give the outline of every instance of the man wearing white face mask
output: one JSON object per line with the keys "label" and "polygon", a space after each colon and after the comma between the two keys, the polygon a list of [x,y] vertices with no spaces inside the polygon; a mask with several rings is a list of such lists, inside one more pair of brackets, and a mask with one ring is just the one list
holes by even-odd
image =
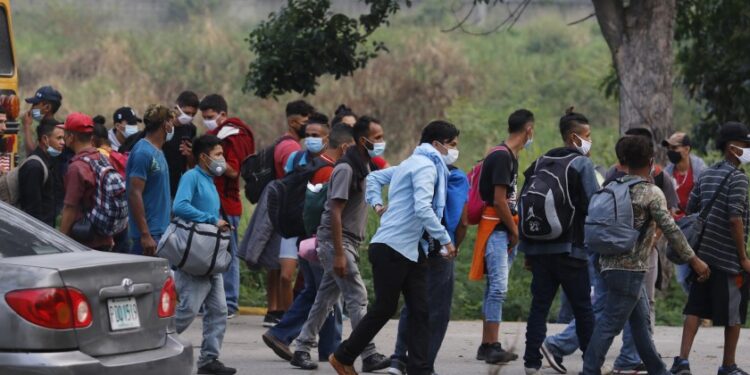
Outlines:
{"label": "man wearing white face mask", "polygon": [[[347,374],[346,370],[365,349],[392,316],[398,305],[399,296],[403,294],[408,311],[408,373],[416,375],[433,373],[429,352],[431,333],[429,323],[429,310],[437,307],[430,304],[427,295],[428,268],[427,257],[432,245],[422,239],[425,232],[437,242],[439,254],[443,247],[442,257],[453,259],[457,253],[450,233],[441,223],[445,210],[447,198],[448,162],[454,162],[457,155],[458,138],[459,132],[455,126],[445,121],[433,121],[423,129],[420,143],[411,156],[396,167],[371,173],[367,179],[367,201],[382,216],[381,223],[369,246],[369,258],[372,265],[373,279],[376,296],[374,303],[347,340],[343,342],[329,360],[339,374]],[[390,184],[388,196],[389,210],[384,209],[380,189],[386,183]]]}
{"label": "man wearing white face mask", "polygon": [[233,228],[230,246],[233,257],[228,270],[223,274],[227,305],[230,317],[234,316],[238,310],[240,277],[239,272],[239,261],[237,256],[238,242],[237,232],[243,208],[240,196],[240,164],[248,156],[255,152],[254,136],[250,127],[238,118],[228,116],[228,106],[226,101],[221,95],[213,94],[207,96],[200,102],[199,106],[208,134],[215,135],[220,139],[226,161],[226,172],[222,175],[213,178],[221,200],[221,213]]}
{"label": "man wearing white face mask", "polygon": [[691,193],[687,209],[688,214],[701,212],[708,210],[702,239],[695,250],[699,258],[708,264],[711,272],[708,280],[701,282],[692,277],[688,300],[683,312],[685,317],[680,355],[674,359],[671,373],[690,375],[690,369],[688,359],[702,319],[711,319],[715,326],[724,326],[724,349],[722,365],[718,371],[718,375],[739,375],[747,373],[736,366],[735,356],[741,328],[745,323],[747,315],[750,263],[746,251],[749,213],[748,206],[748,178],[741,166],[750,164],[750,131],[743,123],[727,122],[719,131],[716,148],[723,152],[724,159],[704,170]]}
{"label": "man wearing white face mask", "polygon": [[[593,331],[594,318],[590,296],[589,260],[583,244],[584,237],[583,226],[590,197],[599,189],[594,165],[588,156],[591,150],[591,128],[587,118],[569,108],[559,122],[559,129],[565,147],[552,149],[538,159],[524,172],[525,181],[519,201],[519,216],[520,240],[518,249],[524,253],[526,266],[532,273],[532,304],[527,322],[524,364],[526,375],[539,374],[543,358],[540,350],[546,335],[546,321],[548,313],[558,289],[562,287],[571,305],[576,321],[576,332],[580,348],[585,351]],[[564,374],[561,360],[552,365],[556,370]],[[551,197],[554,205],[547,204]]]}
{"label": "man wearing white face mask", "polygon": [[139,128],[138,124],[143,121],[137,116],[135,111],[130,107],[121,107],[114,112],[113,117],[113,128],[109,131],[108,138],[111,146],[114,151],[118,151],[123,143],[131,136],[139,132]]}
{"label": "man wearing white face mask", "polygon": [[196,137],[197,131],[196,126],[192,123],[194,116],[198,113],[199,101],[198,95],[191,91],[183,91],[177,98],[174,109],[177,114],[177,120],[175,124],[175,134],[172,140],[166,142],[162,148],[166,158],[169,168],[171,195],[174,197],[182,175],[196,163],[192,154],[192,140]]}

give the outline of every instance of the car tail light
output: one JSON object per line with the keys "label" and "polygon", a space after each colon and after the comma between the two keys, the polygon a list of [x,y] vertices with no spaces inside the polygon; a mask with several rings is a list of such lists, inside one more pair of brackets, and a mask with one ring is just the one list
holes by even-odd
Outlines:
{"label": "car tail light", "polygon": [[163,318],[172,317],[175,312],[177,301],[177,297],[174,280],[172,277],[168,277],[163,286],[160,294],[158,310],[158,317]]}
{"label": "car tail light", "polygon": [[84,294],[79,289],[67,288],[44,288],[10,291],[5,297],[7,303],[15,312],[28,321],[46,328],[57,329],[84,328],[89,326],[92,322],[91,308]]}

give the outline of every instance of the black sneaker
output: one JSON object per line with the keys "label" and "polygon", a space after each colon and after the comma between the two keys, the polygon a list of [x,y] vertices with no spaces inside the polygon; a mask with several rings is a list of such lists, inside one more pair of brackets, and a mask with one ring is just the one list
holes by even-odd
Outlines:
{"label": "black sneaker", "polygon": [[362,360],[362,372],[371,372],[388,368],[391,363],[390,358],[383,355],[379,353],[376,353]]}
{"label": "black sneaker", "polygon": [[225,366],[224,364],[217,359],[216,359],[211,362],[203,366],[198,369],[198,374],[226,375],[231,375],[235,374],[237,370],[233,368]]}
{"label": "black sneaker", "polygon": [[275,316],[277,315],[275,315],[270,312],[265,315],[264,320],[262,324],[263,327],[267,328],[271,328],[275,326],[281,320]]}
{"label": "black sneaker", "polygon": [[486,359],[486,354],[489,347],[489,344],[485,343],[482,343],[479,347],[477,351],[476,360],[483,361]]}
{"label": "black sneaker", "polygon": [[388,369],[387,373],[390,375],[405,375],[406,373],[406,363],[398,359],[391,359],[390,367]]}
{"label": "black sneaker", "polygon": [[289,348],[289,346],[284,344],[284,343],[272,334],[269,330],[262,335],[262,339],[265,344],[275,352],[278,356],[286,361],[292,360],[293,354]]}
{"label": "black sneaker", "polygon": [[561,374],[566,374],[567,370],[565,366],[563,366],[563,358],[561,357],[555,356],[544,341],[541,347],[541,351],[551,368]]}
{"label": "black sneaker", "polygon": [[518,355],[504,350],[499,342],[494,343],[489,345],[485,355],[485,362],[489,364],[504,364],[517,359]]}
{"label": "black sneaker", "polygon": [[670,370],[670,374],[681,375],[692,375],[689,364],[688,360],[685,360],[679,357],[675,357],[673,365]]}
{"label": "black sneaker", "polygon": [[735,364],[734,365],[727,367],[723,366],[719,368],[718,373],[717,375],[747,375],[749,374],[740,368]]}
{"label": "black sneaker", "polygon": [[312,361],[309,353],[302,351],[295,351],[291,360],[290,364],[296,367],[306,370],[313,370],[318,368],[318,364]]}

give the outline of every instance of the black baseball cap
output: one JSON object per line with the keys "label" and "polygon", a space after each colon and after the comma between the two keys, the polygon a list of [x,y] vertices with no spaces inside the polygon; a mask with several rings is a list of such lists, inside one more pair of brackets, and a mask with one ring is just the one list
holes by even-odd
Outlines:
{"label": "black baseball cap", "polygon": [[118,123],[125,120],[127,124],[132,124],[141,123],[142,119],[137,116],[135,111],[130,107],[121,107],[114,112],[113,119],[113,123]]}
{"label": "black baseball cap", "polygon": [[34,96],[25,99],[26,102],[33,105],[38,103],[42,101],[45,101],[61,103],[62,99],[62,96],[59,91],[55,90],[52,86],[43,86],[37,90]]}
{"label": "black baseball cap", "polygon": [[750,132],[745,124],[738,122],[726,122],[720,129],[719,134],[717,140],[717,148],[723,150],[728,142],[735,141],[750,143]]}

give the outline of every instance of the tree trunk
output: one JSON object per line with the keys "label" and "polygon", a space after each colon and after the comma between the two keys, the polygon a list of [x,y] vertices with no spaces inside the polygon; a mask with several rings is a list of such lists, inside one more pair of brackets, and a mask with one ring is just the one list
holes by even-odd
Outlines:
{"label": "tree trunk", "polygon": [[[673,58],[672,43],[675,25],[676,7],[676,0],[630,0],[625,7],[622,0],[593,0],[597,18],[604,37],[610,49],[613,61],[619,80],[619,106],[620,130],[621,134],[630,128],[645,127],[651,130],[657,145],[673,131],[673,101],[672,74]],[[664,161],[665,152],[662,147],[657,147],[657,160]]]}

